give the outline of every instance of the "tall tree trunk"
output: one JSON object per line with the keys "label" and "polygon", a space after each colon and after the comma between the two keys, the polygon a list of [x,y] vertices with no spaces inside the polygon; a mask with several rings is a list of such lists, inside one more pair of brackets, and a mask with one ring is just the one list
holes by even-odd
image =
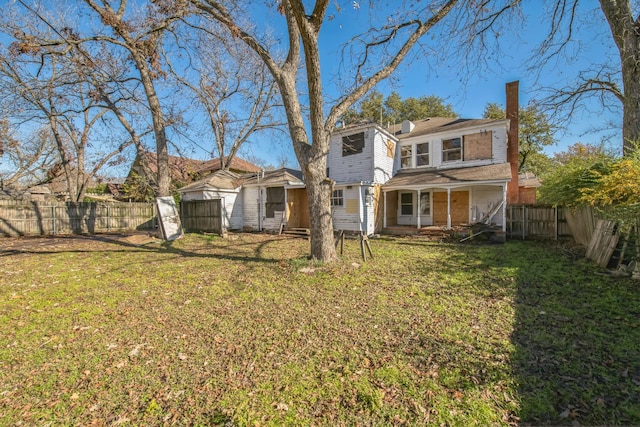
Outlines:
{"label": "tall tree trunk", "polygon": [[169,166],[169,160],[166,133],[166,128],[161,105],[156,92],[152,77],[145,59],[139,52],[130,51],[137,65],[148,102],[152,118],[156,147],[157,174],[158,196],[167,196],[171,195],[171,180]]}
{"label": "tall tree trunk", "polygon": [[304,165],[303,170],[309,205],[311,254],[312,259],[320,260],[324,262],[328,262],[337,259],[334,240],[332,214],[330,202],[333,185],[326,175],[326,171],[327,157],[326,153],[319,155],[314,155],[312,150],[307,150],[305,155],[307,157],[299,160],[300,164]]}
{"label": "tall tree trunk", "polygon": [[640,141],[640,53],[640,37],[639,33],[629,34],[626,48],[622,52],[622,72],[624,89],[623,110],[623,154],[626,155],[639,148],[637,145]]}
{"label": "tall tree trunk", "polygon": [[608,21],[609,26],[620,55],[623,85],[623,127],[622,131],[623,137],[623,153],[627,155],[637,148],[635,144],[640,143],[640,22],[636,22],[629,1],[605,0],[600,0],[601,9]]}

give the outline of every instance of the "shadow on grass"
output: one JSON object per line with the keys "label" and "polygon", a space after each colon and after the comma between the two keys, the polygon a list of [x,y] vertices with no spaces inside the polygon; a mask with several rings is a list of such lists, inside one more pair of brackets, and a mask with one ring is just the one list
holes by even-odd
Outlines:
{"label": "shadow on grass", "polygon": [[[73,240],[84,242],[99,242],[113,245],[120,249],[107,248],[109,249],[99,248],[95,251],[116,252],[125,253],[133,250],[164,254],[170,254],[186,258],[202,258],[221,259],[235,261],[265,263],[278,263],[282,259],[266,256],[266,249],[274,240],[268,239],[258,242],[252,241],[246,242],[240,241],[234,242],[224,241],[224,245],[218,245],[214,249],[220,253],[211,253],[211,247],[201,247],[201,251],[181,248],[178,241],[139,245],[124,241],[120,235],[75,235],[68,237],[49,237],[46,244],[34,245],[26,244],[19,248],[0,249],[0,257],[21,254],[86,253],[87,249],[73,249]],[[57,247],[56,242],[64,243]]]}
{"label": "shadow on grass", "polygon": [[493,266],[502,264],[515,269],[515,321],[511,339],[516,351],[512,359],[513,372],[517,380],[520,405],[519,417],[523,425],[640,425],[640,284],[630,279],[615,279],[596,275],[596,266],[583,260],[577,261],[567,258],[559,248],[546,244],[527,242],[508,245],[514,253],[499,260],[491,259],[486,264]]}

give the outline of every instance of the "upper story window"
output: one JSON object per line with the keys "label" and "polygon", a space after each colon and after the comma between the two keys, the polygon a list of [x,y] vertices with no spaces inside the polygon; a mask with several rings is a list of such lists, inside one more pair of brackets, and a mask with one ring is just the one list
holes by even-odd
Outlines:
{"label": "upper story window", "polygon": [[424,143],[416,144],[416,167],[425,166],[429,166],[430,162],[429,155],[429,142]]}
{"label": "upper story window", "polygon": [[412,145],[401,146],[400,150],[401,164],[401,168],[408,168],[412,167]]}
{"label": "upper story window", "polygon": [[430,165],[430,142],[424,142],[426,143],[409,144],[400,147],[401,168],[408,168],[428,166]]}
{"label": "upper story window", "polygon": [[342,139],[342,155],[345,156],[361,153],[363,152],[364,144],[364,131],[356,134],[345,136]]}
{"label": "upper story window", "polygon": [[457,138],[447,139],[442,141],[442,148],[443,146],[442,155],[442,162],[462,160],[462,141],[459,137]]}
{"label": "upper story window", "polygon": [[343,206],[343,200],[344,202],[343,195],[343,189],[333,190],[331,197],[331,206]]}

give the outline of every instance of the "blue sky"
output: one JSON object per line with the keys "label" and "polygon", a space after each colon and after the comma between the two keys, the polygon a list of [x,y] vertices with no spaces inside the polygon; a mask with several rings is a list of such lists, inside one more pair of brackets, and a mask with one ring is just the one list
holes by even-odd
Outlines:
{"label": "blue sky", "polygon": [[[403,98],[436,95],[452,105],[454,109],[462,118],[480,118],[487,103],[505,104],[505,83],[520,80],[520,106],[542,97],[539,87],[562,87],[574,81],[579,71],[584,70],[597,61],[619,61],[610,33],[597,1],[588,0],[581,3],[579,22],[564,55],[540,70],[539,74],[526,69],[535,48],[548,35],[548,12],[541,1],[529,2],[523,7],[526,23],[518,22],[512,27],[512,32],[501,35],[500,43],[503,50],[499,57],[488,61],[489,66],[480,73],[467,74],[459,71],[459,57],[429,65],[422,58],[416,58],[403,64],[391,80],[384,81],[376,88],[386,96],[392,91],[398,92]],[[556,133],[557,144],[546,149],[547,154],[565,150],[569,146],[577,142],[598,143],[604,138],[608,138],[612,147],[621,146],[621,130],[610,123],[619,124],[619,115],[603,111],[598,103],[594,102],[586,105],[565,128]],[[362,8],[343,7],[333,20],[325,22],[321,34],[321,46],[324,87],[327,94],[332,95],[332,85],[340,58],[337,47],[360,28],[365,28],[371,18],[363,3]],[[251,149],[256,150],[255,154],[272,163],[278,163],[274,157],[289,157],[293,166],[297,164],[288,142],[277,144],[257,136]],[[280,17],[266,16],[264,22],[275,23]],[[263,144],[271,147],[263,152]]]}
{"label": "blue sky", "polygon": [[[505,104],[505,83],[520,80],[520,102],[522,106],[542,95],[537,89],[541,86],[561,87],[573,81],[578,72],[597,62],[619,63],[619,58],[597,0],[581,0],[580,22],[568,46],[567,54],[537,73],[526,69],[533,51],[548,32],[548,12],[542,6],[545,2],[538,0],[529,0],[523,10],[526,21],[515,21],[512,29],[500,35],[501,53],[490,52],[487,67],[480,72],[466,73],[460,69],[461,58],[452,55],[430,63],[416,55],[403,63],[392,78],[380,83],[377,90],[387,95],[396,90],[403,98],[435,95],[441,97],[463,118],[480,118],[487,103]],[[321,56],[324,88],[328,98],[336,97],[336,76],[340,73],[341,55],[340,46],[352,36],[366,29],[379,17],[378,13],[392,14],[396,11],[397,1],[382,2],[374,1],[376,9],[372,8],[363,0],[360,7],[354,7],[354,0],[334,0],[328,13],[332,18],[324,23],[320,37]],[[613,147],[619,148],[621,144],[621,132],[619,127],[610,127],[611,122],[619,124],[619,115],[604,110],[596,103],[591,103],[565,129],[556,134],[557,144],[546,149],[547,154],[562,151],[576,142],[599,143],[603,137],[609,137]],[[239,153],[241,157],[251,156],[277,167],[285,158],[289,167],[298,167],[288,134],[280,133],[255,134]],[[182,152],[187,156],[202,159],[210,158],[212,148],[205,142],[194,148],[193,141],[202,142],[196,131],[190,136],[171,134],[174,144],[188,148]],[[273,9],[265,11],[256,5],[255,9],[262,29],[268,28],[285,38],[283,17]],[[440,39],[426,35],[425,47],[438,49]],[[128,165],[106,175],[125,175]],[[340,12],[335,8],[338,4],[342,5]]]}

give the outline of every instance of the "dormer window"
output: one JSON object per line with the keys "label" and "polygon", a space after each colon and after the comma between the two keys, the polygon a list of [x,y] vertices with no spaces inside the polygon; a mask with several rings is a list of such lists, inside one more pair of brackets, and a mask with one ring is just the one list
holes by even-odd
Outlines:
{"label": "dormer window", "polygon": [[462,160],[462,141],[459,137],[457,138],[447,139],[442,141],[442,148],[443,146],[442,155],[442,162]]}
{"label": "dormer window", "polygon": [[343,142],[342,153],[343,157],[346,156],[361,153],[363,152],[364,144],[364,132],[342,137],[342,141]]}

